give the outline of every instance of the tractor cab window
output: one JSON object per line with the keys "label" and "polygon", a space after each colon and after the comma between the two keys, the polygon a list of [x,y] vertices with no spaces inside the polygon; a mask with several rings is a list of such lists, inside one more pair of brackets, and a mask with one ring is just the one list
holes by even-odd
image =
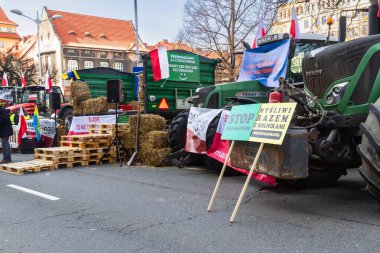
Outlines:
{"label": "tractor cab window", "polygon": [[290,69],[289,78],[292,78],[296,83],[301,82],[303,82],[302,73],[302,61],[303,57],[308,56],[313,49],[319,48],[324,46],[324,42],[320,41],[316,42],[311,42],[299,41],[301,42],[296,42],[295,51],[294,57],[290,60]]}
{"label": "tractor cab window", "polygon": [[23,96],[23,100],[22,98],[23,103],[30,103],[43,104],[45,100],[44,95],[45,94],[44,90],[25,90]]}

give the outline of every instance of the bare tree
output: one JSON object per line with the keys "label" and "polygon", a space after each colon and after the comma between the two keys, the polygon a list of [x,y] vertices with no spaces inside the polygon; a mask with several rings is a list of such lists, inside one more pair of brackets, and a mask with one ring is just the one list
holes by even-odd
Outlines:
{"label": "bare tree", "polygon": [[[270,0],[186,0],[184,7],[184,13],[185,17],[183,22],[183,26],[179,32],[178,39],[189,44],[195,48],[199,48],[205,51],[216,52],[228,70],[231,82],[235,77],[234,71],[231,65],[231,55],[235,53],[238,48],[242,48],[242,42],[247,39],[249,35],[255,32],[257,25],[262,17],[266,25],[271,24],[275,16],[278,3]],[[284,0],[279,1],[285,2]]]}

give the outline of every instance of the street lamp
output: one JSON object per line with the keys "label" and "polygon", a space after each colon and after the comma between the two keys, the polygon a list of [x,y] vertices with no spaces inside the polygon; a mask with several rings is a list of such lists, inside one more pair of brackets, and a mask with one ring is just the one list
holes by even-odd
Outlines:
{"label": "street lamp", "polygon": [[[38,53],[38,60],[39,78],[39,84],[41,84],[42,78],[42,70],[41,61],[40,42],[40,36],[39,32],[40,28],[40,24],[44,21],[46,21],[47,20],[42,20],[39,18],[39,14],[37,10],[37,15],[36,19],[31,18],[31,17],[24,15],[22,11],[15,9],[14,8],[11,12],[18,15],[23,16],[31,20],[36,23],[37,27],[37,35]],[[50,18],[53,20],[57,19],[62,18],[62,15],[57,14],[55,15],[54,15]]]}

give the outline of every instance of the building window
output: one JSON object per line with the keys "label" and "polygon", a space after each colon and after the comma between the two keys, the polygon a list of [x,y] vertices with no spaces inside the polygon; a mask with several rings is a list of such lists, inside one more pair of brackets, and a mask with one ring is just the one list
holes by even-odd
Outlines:
{"label": "building window", "polygon": [[48,32],[47,34],[47,38],[49,41],[50,37],[50,32]]}
{"label": "building window", "polygon": [[304,11],[303,8],[303,6],[300,6],[299,9],[299,14],[302,15]]}
{"label": "building window", "polygon": [[327,22],[327,20],[326,16],[323,16],[322,19],[322,23],[324,26]]}
{"label": "building window", "polygon": [[121,71],[123,71],[123,63],[119,62],[115,62],[114,67],[114,69]]}
{"label": "building window", "polygon": [[78,61],[76,60],[68,60],[68,71],[77,70],[78,70]]}
{"label": "building window", "polygon": [[40,39],[42,43],[43,40],[43,36],[41,34]]}
{"label": "building window", "polygon": [[4,44],[1,40],[0,43],[0,48],[4,48]]}
{"label": "building window", "polygon": [[47,57],[47,64],[49,69],[53,68],[52,67],[52,60],[50,55],[48,56]]}
{"label": "building window", "polygon": [[92,61],[84,61],[84,68],[86,69],[90,68],[94,68],[94,62]]}
{"label": "building window", "polygon": [[84,53],[84,55],[89,56],[93,55],[92,54],[92,51],[88,50],[85,50]]}
{"label": "building window", "polygon": [[100,67],[109,67],[109,62],[102,61],[101,63],[100,61]]}
{"label": "building window", "polygon": [[304,27],[305,29],[309,28],[308,20],[306,20],[308,19],[304,20]]}
{"label": "building window", "polygon": [[102,58],[107,58],[107,52],[103,51],[102,51],[100,52],[99,53],[99,57]]}
{"label": "building window", "polygon": [[7,32],[11,32],[13,30],[9,27],[7,27]]}

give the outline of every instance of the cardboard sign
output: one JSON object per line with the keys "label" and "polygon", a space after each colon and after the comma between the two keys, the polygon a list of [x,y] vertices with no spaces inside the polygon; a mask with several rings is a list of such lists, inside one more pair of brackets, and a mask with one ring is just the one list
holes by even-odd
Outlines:
{"label": "cardboard sign", "polygon": [[261,104],[251,104],[247,105],[233,106],[229,116],[225,127],[222,136],[222,140],[234,140],[249,141],[250,137],[254,124],[258,115]]}
{"label": "cardboard sign", "polygon": [[284,138],[292,118],[292,116],[295,110],[296,103],[270,103],[266,104],[262,104],[257,118],[254,125],[249,141],[280,145],[282,144]]}
{"label": "cardboard sign", "polygon": [[200,82],[200,68],[199,57],[198,55],[182,53],[174,52],[168,52],[169,72],[169,77],[167,80],[187,82]]}

